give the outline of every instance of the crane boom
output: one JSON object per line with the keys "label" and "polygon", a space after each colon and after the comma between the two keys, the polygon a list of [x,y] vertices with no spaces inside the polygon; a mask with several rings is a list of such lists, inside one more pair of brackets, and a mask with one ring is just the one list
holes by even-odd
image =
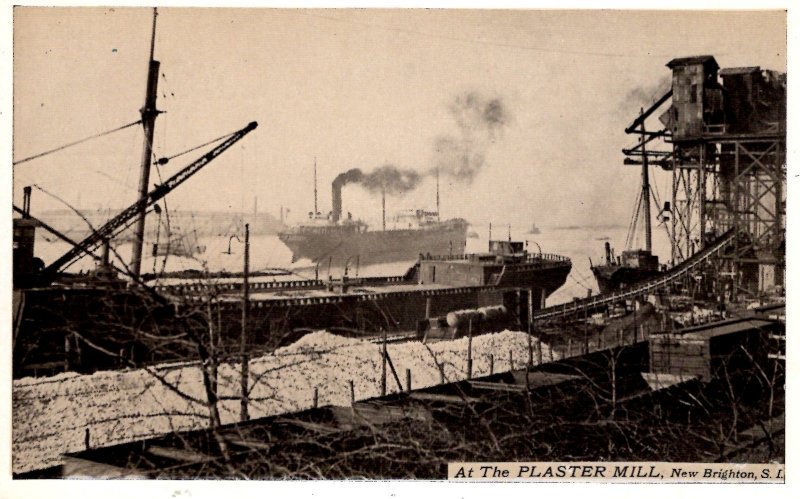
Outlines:
{"label": "crane boom", "polygon": [[91,252],[106,239],[110,238],[118,230],[126,224],[142,210],[154,204],[180,185],[258,126],[256,121],[250,123],[244,128],[235,132],[213,149],[169,178],[162,184],[158,185],[143,198],[131,205],[80,242],[59,258],[45,268],[43,272],[45,276],[52,276],[83,253]]}

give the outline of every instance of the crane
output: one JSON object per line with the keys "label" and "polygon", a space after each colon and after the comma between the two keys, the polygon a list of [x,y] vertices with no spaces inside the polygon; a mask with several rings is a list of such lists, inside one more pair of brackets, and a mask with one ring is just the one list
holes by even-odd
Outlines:
{"label": "crane", "polygon": [[150,207],[180,185],[258,126],[256,121],[250,123],[245,127],[233,133],[210,151],[178,172],[161,184],[156,185],[154,189],[110,220],[83,240],[77,243],[63,255],[43,269],[42,273],[43,277],[52,280],[59,271],[85,253],[91,253],[101,244],[112,237],[119,229],[123,227],[143,209]]}

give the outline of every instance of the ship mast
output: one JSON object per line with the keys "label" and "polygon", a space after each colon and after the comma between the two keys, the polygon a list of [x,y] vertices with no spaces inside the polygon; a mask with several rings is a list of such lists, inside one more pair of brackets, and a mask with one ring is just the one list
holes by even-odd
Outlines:
{"label": "ship mast", "polygon": [[[646,132],[644,123],[644,119],[641,120],[641,142],[642,164],[642,204],[644,220],[645,236],[645,249],[649,254],[652,250],[652,235],[650,211],[650,192],[649,179],[648,158],[646,150]],[[643,116],[643,108],[639,113]]]}
{"label": "ship mast", "polygon": [[318,202],[317,181],[317,170],[316,157],[314,157],[314,218],[316,218],[318,211]]}
{"label": "ship mast", "polygon": [[436,171],[436,203],[437,221],[441,221],[440,214],[440,183],[439,169],[437,166]]}
{"label": "ship mast", "polygon": [[[144,106],[140,110],[144,132],[144,139],[139,182],[138,187],[138,199],[141,201],[147,199],[148,193],[155,122],[158,112],[156,107],[159,61],[154,60],[154,50],[156,29],[157,9],[154,7],[152,30],[147,87]],[[140,274],[142,253],[145,229],[145,219],[148,203],[140,202],[135,228],[131,264],[131,271],[134,277],[138,278]]]}

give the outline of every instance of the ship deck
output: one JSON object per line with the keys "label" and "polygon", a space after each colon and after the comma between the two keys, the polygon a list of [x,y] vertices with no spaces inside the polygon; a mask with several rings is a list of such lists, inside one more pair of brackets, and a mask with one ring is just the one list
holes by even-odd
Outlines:
{"label": "ship deck", "polygon": [[[330,291],[326,288],[298,289],[286,289],[250,292],[249,299],[253,301],[284,301],[289,299],[324,298],[338,298],[356,296],[371,296],[396,294],[414,292],[435,291],[459,289],[440,284],[418,284],[414,283],[404,284],[392,283],[392,286],[368,285],[351,285],[346,292],[334,290]],[[232,293],[219,296],[217,301],[224,302],[241,302],[242,298],[241,293]],[[477,289],[481,287],[463,288],[466,289]]]}

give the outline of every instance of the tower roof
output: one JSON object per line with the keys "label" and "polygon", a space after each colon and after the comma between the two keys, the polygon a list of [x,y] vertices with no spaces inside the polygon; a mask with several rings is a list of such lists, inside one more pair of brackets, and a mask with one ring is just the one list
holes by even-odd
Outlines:
{"label": "tower roof", "polygon": [[701,55],[699,56],[695,56],[680,58],[676,58],[667,63],[666,66],[671,69],[682,66],[701,64],[706,67],[710,67],[711,70],[716,70],[720,67],[712,55]]}

